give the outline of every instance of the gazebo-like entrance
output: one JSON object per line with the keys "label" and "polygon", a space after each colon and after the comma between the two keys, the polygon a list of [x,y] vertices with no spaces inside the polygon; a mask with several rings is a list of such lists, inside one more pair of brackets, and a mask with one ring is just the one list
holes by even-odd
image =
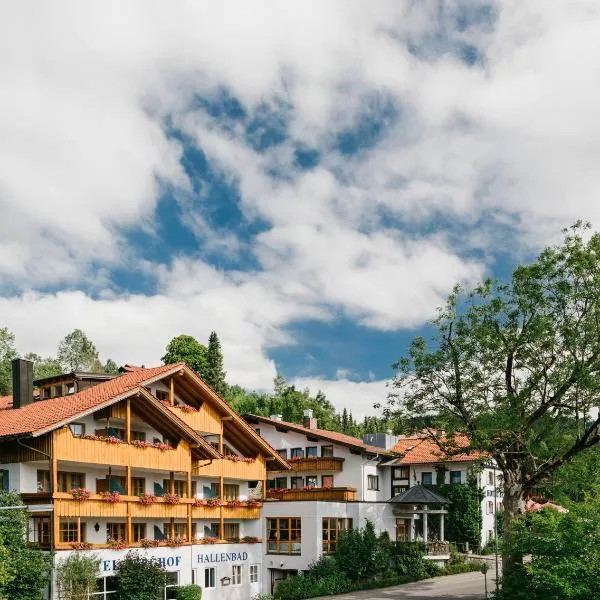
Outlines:
{"label": "gazebo-like entrance", "polygon": [[[393,512],[396,517],[396,541],[416,541],[416,530],[415,521],[422,519],[422,541],[426,543],[432,541],[445,542],[444,519],[448,512],[444,507],[450,504],[448,500],[425,487],[421,485],[416,485],[390,499],[388,502],[394,505]],[[437,531],[438,540],[432,540],[429,529],[431,517],[439,518],[439,527]]]}

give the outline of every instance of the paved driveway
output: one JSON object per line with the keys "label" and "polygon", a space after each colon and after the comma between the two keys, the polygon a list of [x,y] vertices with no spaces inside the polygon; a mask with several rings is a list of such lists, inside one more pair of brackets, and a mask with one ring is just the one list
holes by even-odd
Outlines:
{"label": "paved driveway", "polygon": [[[356,592],[335,596],[324,597],[316,600],[422,600],[426,599],[439,600],[484,600],[484,576],[480,573],[476,572],[435,578],[399,586]],[[493,587],[493,579],[488,575],[488,587],[490,591]]]}

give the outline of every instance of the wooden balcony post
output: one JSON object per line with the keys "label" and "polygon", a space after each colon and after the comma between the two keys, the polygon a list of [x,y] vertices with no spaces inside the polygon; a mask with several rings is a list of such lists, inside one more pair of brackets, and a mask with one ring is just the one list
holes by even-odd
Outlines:
{"label": "wooden balcony post", "polygon": [[127,506],[126,529],[126,540],[127,544],[131,544],[133,542],[132,527],[132,519],[130,509],[130,502],[127,502]]}
{"label": "wooden balcony post", "polygon": [[219,443],[218,450],[221,455],[223,454],[223,440],[224,428],[223,419],[221,419],[220,426],[221,429],[219,437]]}
{"label": "wooden balcony post", "polygon": [[174,473],[172,470],[170,473],[169,489],[169,493],[171,494],[174,494]]}
{"label": "wooden balcony post", "polygon": [[188,503],[187,508],[187,534],[188,542],[192,543],[192,505]]}
{"label": "wooden balcony post", "polygon": [[81,542],[81,518],[79,515],[77,518],[77,542]]}
{"label": "wooden balcony post", "polygon": [[170,405],[173,406],[175,405],[174,384],[174,378],[172,375],[170,378],[170,392],[169,397]]}
{"label": "wooden balcony post", "polygon": [[129,444],[131,441],[131,399],[127,397],[126,404],[126,442]]}
{"label": "wooden balcony post", "polygon": [[192,498],[192,475],[191,471],[187,471],[187,496],[188,498]]}
{"label": "wooden balcony post", "polygon": [[127,496],[131,496],[132,494],[132,470],[131,466],[127,465],[126,468],[126,492]]}
{"label": "wooden balcony post", "polygon": [[169,524],[169,537],[172,538],[174,537],[174,518],[171,518]]}
{"label": "wooden balcony post", "polygon": [[51,487],[52,485],[51,491],[53,494],[58,492],[58,462],[56,458],[52,458],[51,468],[52,472],[51,473]]}
{"label": "wooden balcony post", "polygon": [[[219,536],[221,540],[225,539],[224,536],[224,510],[221,505],[219,513],[220,515],[220,527]],[[224,480],[222,475],[219,479],[220,499],[224,501]]]}
{"label": "wooden balcony post", "polygon": [[267,493],[267,481],[265,478],[262,483],[263,483],[262,496],[263,500],[266,499]]}

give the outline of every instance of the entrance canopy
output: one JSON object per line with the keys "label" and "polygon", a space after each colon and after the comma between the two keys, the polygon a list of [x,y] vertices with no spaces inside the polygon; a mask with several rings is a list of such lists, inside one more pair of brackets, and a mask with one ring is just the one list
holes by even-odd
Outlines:
{"label": "entrance canopy", "polygon": [[396,504],[417,505],[446,505],[450,503],[447,499],[435,493],[429,489],[421,485],[415,485],[407,490],[391,498],[388,502]]}

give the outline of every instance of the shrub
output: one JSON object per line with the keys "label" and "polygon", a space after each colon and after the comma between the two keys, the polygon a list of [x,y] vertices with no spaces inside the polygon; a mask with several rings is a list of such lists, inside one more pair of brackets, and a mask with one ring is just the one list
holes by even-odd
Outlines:
{"label": "shrub", "polygon": [[97,587],[96,578],[101,560],[96,555],[87,555],[76,553],[60,561],[56,570],[56,577],[58,586],[61,594],[61,598],[65,600],[88,600],[88,594],[97,591]]}
{"label": "shrub", "polygon": [[175,588],[175,596],[176,600],[201,600],[202,594],[202,588],[196,585],[187,585]]}
{"label": "shrub", "polygon": [[481,570],[481,563],[477,562],[466,563],[462,562],[464,563],[449,564],[443,569],[442,574],[445,575],[451,575],[472,572],[476,572]]}
{"label": "shrub", "polygon": [[421,579],[427,577],[430,573],[431,566],[431,561],[425,560],[424,557],[426,553],[426,545],[421,542],[397,542],[390,547],[390,555],[392,566],[398,575],[406,576],[415,579]]}
{"label": "shrub", "polygon": [[361,529],[346,531],[340,535],[335,554],[335,559],[341,571],[349,580],[354,582],[371,578],[387,569],[388,559],[383,551],[375,534],[373,524],[367,520],[365,527]]}
{"label": "shrub", "polygon": [[275,591],[274,598],[277,600],[301,600],[318,596],[338,594],[347,592],[353,590],[353,584],[339,571],[324,578],[318,578],[311,575],[299,575],[290,577],[280,582]]}
{"label": "shrub", "polygon": [[142,556],[136,552],[129,552],[123,560],[118,563],[116,574],[118,597],[123,599],[132,600],[149,600],[157,598],[162,594],[166,581],[166,572],[160,565],[157,559]]}

